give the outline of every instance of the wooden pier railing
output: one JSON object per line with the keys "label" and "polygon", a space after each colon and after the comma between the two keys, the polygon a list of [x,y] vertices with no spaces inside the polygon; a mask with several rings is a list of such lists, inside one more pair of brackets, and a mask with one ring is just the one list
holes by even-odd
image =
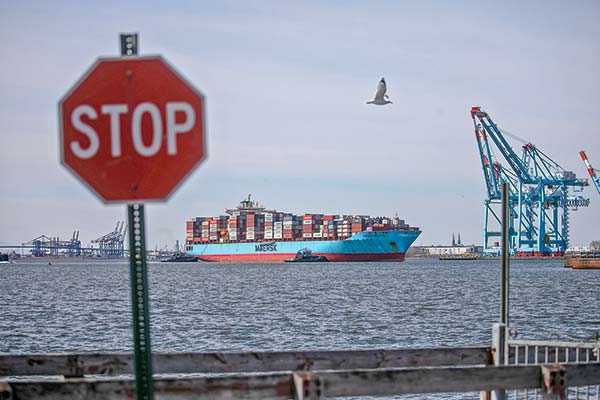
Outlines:
{"label": "wooden pier railing", "polygon": [[[294,371],[321,370],[394,368],[424,366],[442,366],[487,365],[491,362],[489,348],[485,347],[471,347],[467,348],[444,348],[381,350],[276,352],[225,352],[203,353],[153,353],[153,370],[155,374],[231,373]],[[90,354],[42,354],[0,355],[0,376],[60,375],[70,377],[82,377],[86,375],[117,375],[134,373],[133,353],[116,353]]]}
{"label": "wooden pier railing", "polygon": [[[155,399],[228,399],[233,398],[256,399],[319,399],[329,397],[360,396],[382,396],[409,393],[471,392],[511,389],[542,389],[543,373],[541,365],[492,366],[491,348],[485,347],[465,348],[283,352],[197,353],[153,354]],[[101,354],[46,354],[0,355],[0,394],[3,399],[130,399],[135,397],[135,382],[133,378],[133,355],[128,353]],[[600,385],[600,363],[563,364],[567,386]]]}

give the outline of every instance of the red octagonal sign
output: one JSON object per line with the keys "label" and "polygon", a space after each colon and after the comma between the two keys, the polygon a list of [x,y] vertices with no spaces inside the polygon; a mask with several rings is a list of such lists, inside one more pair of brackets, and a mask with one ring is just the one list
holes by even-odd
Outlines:
{"label": "red octagonal sign", "polygon": [[59,106],[61,161],[68,169],[87,185],[105,202],[131,202],[166,199],[183,180],[205,157],[204,142],[205,125],[203,96],[164,60],[158,56],[150,57],[100,58],[61,100]]}

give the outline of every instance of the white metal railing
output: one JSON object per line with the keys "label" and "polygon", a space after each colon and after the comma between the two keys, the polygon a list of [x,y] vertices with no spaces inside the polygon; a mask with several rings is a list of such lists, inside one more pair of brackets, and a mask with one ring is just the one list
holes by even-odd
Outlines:
{"label": "white metal railing", "polygon": [[[553,341],[529,340],[522,340],[508,339],[507,344],[507,352],[505,356],[505,365],[532,365],[562,363],[572,363],[583,364],[596,363],[600,362],[600,342],[584,343]],[[567,393],[567,399],[584,399],[588,400],[593,399],[600,400],[600,385],[588,386],[575,386],[567,384],[568,388]],[[537,389],[524,389],[522,390],[516,390],[507,395],[516,400],[521,399],[528,400],[541,398],[541,392]]]}

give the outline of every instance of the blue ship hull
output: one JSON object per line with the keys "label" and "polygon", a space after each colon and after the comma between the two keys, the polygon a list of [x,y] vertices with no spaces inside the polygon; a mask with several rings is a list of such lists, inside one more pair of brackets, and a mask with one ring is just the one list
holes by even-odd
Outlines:
{"label": "blue ship hull", "polygon": [[407,250],[422,232],[417,229],[407,229],[405,230],[392,230],[360,232],[345,240],[306,240],[284,241],[215,243],[199,244],[192,245],[192,250],[187,252],[188,255],[196,257],[203,261],[218,262],[282,262],[295,256],[298,251],[307,248],[311,250],[313,255],[326,257],[328,261],[335,262],[362,261],[403,261]]}

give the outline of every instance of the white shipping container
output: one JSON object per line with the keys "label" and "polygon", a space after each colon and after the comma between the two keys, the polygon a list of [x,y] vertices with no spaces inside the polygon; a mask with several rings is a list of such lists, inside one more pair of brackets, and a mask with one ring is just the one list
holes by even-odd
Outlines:
{"label": "white shipping container", "polygon": [[284,236],[280,233],[275,233],[273,237],[275,238],[273,239],[282,239],[283,237]]}
{"label": "white shipping container", "polygon": [[313,220],[303,220],[303,224],[308,225],[312,224],[313,222]]}
{"label": "white shipping container", "polygon": [[254,232],[255,228],[253,227],[247,227],[247,231],[248,233],[253,232]]}
{"label": "white shipping container", "polygon": [[272,233],[268,233],[266,232],[264,236],[265,239],[271,239],[273,238],[273,234]]}
{"label": "white shipping container", "polygon": [[283,222],[279,221],[278,222],[274,222],[274,226],[277,227],[281,227],[283,224]]}
{"label": "white shipping container", "polygon": [[312,237],[312,233],[303,233],[303,238],[310,238]]}
{"label": "white shipping container", "polygon": [[316,238],[320,238],[322,237],[322,233],[320,232],[316,232],[318,233],[313,233],[313,237]]}
{"label": "white shipping container", "polygon": [[284,221],[283,224],[285,226],[290,226],[294,223],[291,221]]}

